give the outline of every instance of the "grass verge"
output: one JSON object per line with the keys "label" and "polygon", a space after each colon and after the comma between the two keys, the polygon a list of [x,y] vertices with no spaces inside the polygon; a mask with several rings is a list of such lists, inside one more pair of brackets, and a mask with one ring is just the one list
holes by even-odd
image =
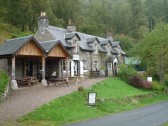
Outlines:
{"label": "grass verge", "polygon": [[[46,104],[32,112],[26,115],[19,119],[19,123],[20,122],[24,124],[33,126],[38,125],[48,125],[52,126],[59,125],[67,123],[72,122],[94,118],[106,115],[113,113],[124,111],[132,109],[153,103],[163,100],[168,99],[166,94],[155,94],[151,92],[153,91],[141,90],[137,89],[131,86],[120,80],[112,78],[108,78],[94,86],[90,89],[78,92],[73,92],[73,93],[57,99],[50,102],[50,103]],[[87,96],[90,91],[98,92],[97,93],[97,101],[95,106],[90,108],[87,104]]]}
{"label": "grass verge", "polygon": [[7,85],[9,84],[9,78],[7,74],[8,73],[3,72],[5,71],[0,70],[0,95],[2,92],[3,94],[5,90]]}

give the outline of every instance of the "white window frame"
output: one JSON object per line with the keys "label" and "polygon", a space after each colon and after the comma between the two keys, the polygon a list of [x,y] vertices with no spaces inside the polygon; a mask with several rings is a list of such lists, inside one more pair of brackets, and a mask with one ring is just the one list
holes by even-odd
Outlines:
{"label": "white window frame", "polygon": [[69,72],[69,62],[67,60],[63,60],[63,65],[62,63],[63,71],[64,72],[66,72],[68,70]]}

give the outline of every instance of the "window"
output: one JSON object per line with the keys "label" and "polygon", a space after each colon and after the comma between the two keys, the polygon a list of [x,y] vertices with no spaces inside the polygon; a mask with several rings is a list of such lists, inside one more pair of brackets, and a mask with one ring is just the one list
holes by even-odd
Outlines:
{"label": "window", "polygon": [[98,44],[96,43],[94,43],[94,48],[95,50],[94,54],[97,54],[98,52]]}
{"label": "window", "polygon": [[94,61],[94,70],[97,71],[98,69],[98,61]]}
{"label": "window", "polygon": [[77,48],[78,45],[77,40],[73,40],[72,42],[72,46],[74,46],[73,51],[75,53],[79,52],[78,51],[78,46]]}
{"label": "window", "polygon": [[112,63],[110,63],[112,62],[108,63],[108,68],[111,69],[112,67]]}
{"label": "window", "polygon": [[87,70],[87,60],[83,60],[83,70]]}
{"label": "window", "polygon": [[63,60],[63,71],[67,70],[66,69],[66,62],[67,61]]}
{"label": "window", "polygon": [[68,69],[68,61],[67,60],[63,60],[63,71],[69,70]]}

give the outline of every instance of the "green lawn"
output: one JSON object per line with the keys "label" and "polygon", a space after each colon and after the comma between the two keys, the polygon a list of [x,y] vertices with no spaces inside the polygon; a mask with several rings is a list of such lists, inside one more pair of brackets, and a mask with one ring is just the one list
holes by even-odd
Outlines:
{"label": "green lawn", "polygon": [[111,79],[113,78],[109,78],[104,81],[100,82],[99,84],[92,87],[92,91],[96,91],[98,95],[99,98],[122,98],[127,96],[131,96],[143,94],[149,93],[149,91],[141,90],[133,87],[127,84],[123,81],[115,78]]}
{"label": "green lawn", "polygon": [[168,126],[168,122],[167,122],[162,125],[163,126]]}
{"label": "green lawn", "polygon": [[[135,88],[127,84],[120,80],[113,78],[107,78],[107,79],[101,82],[94,86],[90,89],[79,92],[75,92],[71,94],[59,98],[47,104],[46,104],[32,112],[19,119],[22,123],[27,124],[32,126],[41,125],[48,125],[52,126],[76,121],[83,120],[91,118],[94,118],[112,113],[117,112],[123,111],[131,109],[149,104],[156,102],[160,100],[168,99],[166,95],[154,95],[156,96],[150,95],[147,94],[151,94],[151,91],[141,90]],[[96,106],[92,107],[87,106],[87,100],[88,92],[89,92],[92,91],[97,92],[97,101]],[[134,97],[139,95],[143,96],[144,95],[149,97],[144,98]]]}

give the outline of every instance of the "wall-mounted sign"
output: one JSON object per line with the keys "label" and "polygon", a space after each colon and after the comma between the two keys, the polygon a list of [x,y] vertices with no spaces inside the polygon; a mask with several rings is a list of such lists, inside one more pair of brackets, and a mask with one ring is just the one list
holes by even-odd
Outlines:
{"label": "wall-mounted sign", "polygon": [[73,55],[73,60],[79,60],[79,55]]}
{"label": "wall-mounted sign", "polygon": [[95,105],[96,103],[96,97],[97,93],[93,92],[89,92],[88,95],[88,105]]}
{"label": "wall-mounted sign", "polygon": [[152,77],[147,77],[147,81],[152,82]]}

